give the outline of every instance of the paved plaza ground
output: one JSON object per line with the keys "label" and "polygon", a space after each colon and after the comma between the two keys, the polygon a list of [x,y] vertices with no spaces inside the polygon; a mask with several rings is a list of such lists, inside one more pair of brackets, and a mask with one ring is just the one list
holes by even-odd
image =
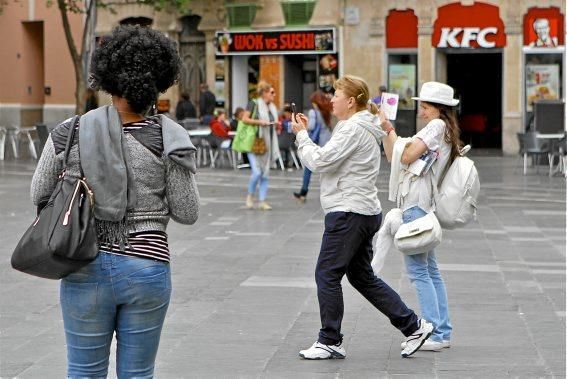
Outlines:
{"label": "paved plaza ground", "polygon": [[[482,179],[478,222],[456,231],[446,231],[437,255],[447,286],[454,333],[451,348],[440,352],[418,352],[408,360],[400,357],[401,334],[344,280],[345,314],[343,325],[347,359],[331,361],[301,361],[297,351],[314,343],[320,325],[313,273],[323,230],[323,216],[318,199],[318,181],[315,177],[309,199],[305,204],[297,204],[290,194],[300,186],[301,172],[273,171],[269,199],[275,209],[270,212],[242,210],[249,170],[201,169],[197,176],[202,202],[201,215],[196,225],[187,226],[171,223],[168,229],[172,259],[173,296],[163,333],[156,368],[156,378],[355,378],[410,377],[436,378],[565,377],[565,216],[566,198],[564,177],[545,177],[544,169],[522,177],[516,157],[483,156],[475,158]],[[35,211],[29,200],[29,187],[34,161],[0,161],[0,378],[61,378],[65,376],[65,345],[58,293],[60,283],[27,276],[11,269],[9,259],[18,239],[33,219]],[[382,276],[415,310],[419,310],[414,292],[405,273],[401,253],[390,251]],[[389,167],[384,158],[378,187],[384,211],[392,208],[386,193]],[[114,378],[114,362],[109,375]]]}

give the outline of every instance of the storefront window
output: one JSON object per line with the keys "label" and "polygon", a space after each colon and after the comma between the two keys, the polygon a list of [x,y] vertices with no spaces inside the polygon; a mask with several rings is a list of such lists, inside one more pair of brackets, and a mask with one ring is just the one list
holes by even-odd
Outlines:
{"label": "storefront window", "polygon": [[397,116],[394,122],[398,134],[404,137],[408,137],[414,135],[416,131],[416,108],[415,103],[410,97],[416,96],[418,31],[418,18],[412,9],[406,9],[404,10],[390,10],[386,20],[386,45],[388,52],[387,91],[391,93],[395,93],[399,95],[399,103]]}
{"label": "storefront window", "polygon": [[564,54],[551,52],[539,53],[525,53],[525,86],[524,91],[525,126],[526,130],[531,130],[534,128],[533,121],[533,103],[541,100],[558,100],[564,98],[563,79],[563,66]]}
{"label": "storefront window", "polygon": [[388,81],[387,86],[388,92],[399,94],[399,103],[398,114],[395,123],[396,130],[399,136],[408,137],[414,135],[416,131],[416,108],[415,103],[410,97],[416,96],[417,90],[416,86],[417,72],[417,53],[390,53],[388,56]]}
{"label": "storefront window", "polygon": [[525,130],[535,130],[534,119],[534,103],[540,101],[556,101],[564,98],[563,78],[565,53],[563,35],[564,37],[564,17],[559,8],[555,7],[544,8],[532,7],[524,16],[524,50],[524,97],[523,102]]}

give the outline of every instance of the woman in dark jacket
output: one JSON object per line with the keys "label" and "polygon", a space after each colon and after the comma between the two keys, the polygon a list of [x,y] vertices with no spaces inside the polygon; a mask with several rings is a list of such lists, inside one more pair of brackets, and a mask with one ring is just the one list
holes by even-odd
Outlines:
{"label": "woman in dark jacket", "polygon": [[92,62],[91,84],[98,90],[103,90],[112,96],[113,105],[100,107],[81,117],[75,126],[68,120],[54,129],[47,141],[32,181],[31,192],[34,203],[40,204],[51,195],[63,166],[63,154],[69,128],[78,128],[72,146],[65,175],[84,176],[94,192],[96,225],[100,251],[96,260],[61,281],[60,297],[67,345],[68,377],[107,377],[110,348],[114,333],[117,341],[117,377],[152,377],[162,328],[171,295],[170,258],[166,228],[170,218],[184,224],[194,224],[198,218],[199,196],[195,180],[194,149],[184,129],[164,116],[146,117],[146,113],[156,101],[159,93],[167,90],[178,78],[181,63],[174,42],[158,31],[132,26],[120,26],[108,37],[104,37],[94,54]]}

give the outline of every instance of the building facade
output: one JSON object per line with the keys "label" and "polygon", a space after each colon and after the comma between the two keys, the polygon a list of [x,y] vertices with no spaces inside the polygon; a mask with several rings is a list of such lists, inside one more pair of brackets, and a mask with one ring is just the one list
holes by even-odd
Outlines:
{"label": "building facade", "polygon": [[[0,35],[4,41],[0,50],[0,126],[9,126],[14,125],[29,126],[42,121],[50,122],[64,119],[75,112],[75,75],[58,8],[54,6],[47,7],[45,1],[25,0],[16,2],[6,2],[3,6],[0,15]],[[73,35],[79,49],[82,29],[82,15],[70,15],[69,20]]]}
{"label": "building facade", "polygon": [[[396,126],[401,135],[410,135],[423,126],[417,118],[416,104],[408,98],[417,94],[422,83],[433,80],[445,82],[454,87],[461,102],[458,110],[464,140],[476,147],[495,148],[509,154],[518,152],[517,133],[524,131],[532,118],[532,104],[537,99],[565,99],[565,1],[558,0],[401,0],[193,0],[187,12],[156,11],[150,7],[118,2],[113,13],[103,9],[98,10],[96,34],[102,36],[121,23],[136,23],[150,26],[166,33],[178,43],[183,62],[183,70],[179,84],[161,96],[173,109],[181,92],[188,92],[193,102],[198,103],[198,85],[206,81],[217,95],[217,105],[231,111],[240,106],[245,106],[259,78],[271,82],[276,90],[276,103],[280,109],[285,102],[295,102],[300,110],[310,107],[309,96],[315,89],[332,92],[332,84],[340,75],[351,74],[365,78],[373,95],[381,84],[401,96]],[[0,91],[0,103],[7,103],[6,96]]]}
{"label": "building facade", "polygon": [[264,79],[276,86],[276,104],[281,107],[284,102],[295,102],[300,110],[309,107],[309,94],[316,89],[329,92],[336,77],[349,73],[367,79],[372,93],[377,93],[380,84],[400,95],[400,105],[396,126],[402,135],[411,135],[422,126],[417,118],[416,105],[409,99],[417,94],[422,83],[433,80],[445,82],[454,87],[461,102],[458,111],[465,142],[472,142],[473,146],[499,149],[506,153],[516,153],[518,148],[516,133],[524,131],[532,117],[532,105],[535,98],[565,99],[565,2],[561,0],[487,0],[483,2],[472,1],[416,0],[264,0],[260,1],[194,1],[191,6],[192,16],[177,18],[170,14],[154,15],[140,7],[127,6],[116,14],[99,18],[99,32],[107,32],[127,15],[155,19],[154,26],[179,39],[186,70],[178,88],[165,95],[175,105],[178,90],[190,91],[195,101],[198,96],[196,85],[203,80],[216,90],[219,105],[231,111],[246,104],[258,79]]}

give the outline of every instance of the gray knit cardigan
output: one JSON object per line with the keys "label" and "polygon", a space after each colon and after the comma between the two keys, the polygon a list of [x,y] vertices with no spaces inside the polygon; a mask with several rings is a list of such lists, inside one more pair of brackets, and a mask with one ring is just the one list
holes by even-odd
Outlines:
{"label": "gray knit cardigan", "polygon": [[[126,132],[125,136],[129,153],[129,161],[135,177],[136,187],[137,203],[134,209],[129,211],[127,215],[127,233],[146,231],[165,231],[170,218],[182,224],[193,224],[197,221],[199,214],[199,194],[194,175],[187,169],[180,166],[165,156],[158,157],[134,137]],[[35,205],[39,205],[51,196],[63,167],[63,161],[64,151],[57,150],[51,135],[47,140],[33,177],[31,185],[31,197]],[[70,151],[67,169],[69,175],[80,176],[80,163],[77,137]],[[113,236],[99,235],[99,242],[116,242]],[[63,127],[68,130],[69,124],[64,123],[57,128]]]}

